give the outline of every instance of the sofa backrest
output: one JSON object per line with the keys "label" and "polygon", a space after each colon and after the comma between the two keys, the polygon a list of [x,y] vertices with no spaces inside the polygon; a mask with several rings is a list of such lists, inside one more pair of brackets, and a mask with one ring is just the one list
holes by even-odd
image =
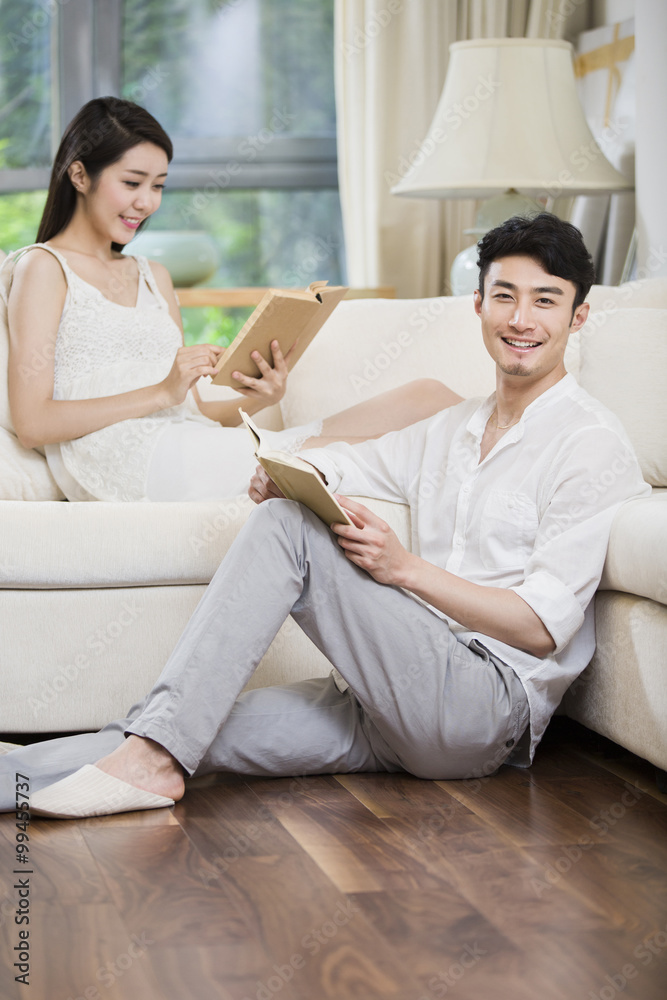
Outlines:
{"label": "sofa backrest", "polygon": [[667,309],[649,308],[622,308],[611,311],[595,313],[581,333],[579,381],[583,388],[609,408],[621,421],[634,447],[645,481],[656,487],[667,487]]}
{"label": "sofa backrest", "polygon": [[[494,367],[484,347],[471,295],[417,300],[360,299],[341,302],[290,376],[286,394],[280,405],[284,426],[294,426],[339,411],[412,379],[426,377],[438,378],[465,397],[486,396],[494,389]],[[667,487],[667,414],[667,365],[664,352],[667,347],[667,278],[652,278],[616,287],[594,286],[589,296],[592,308],[590,318],[578,334],[571,336],[566,355],[566,366],[589,392],[610,407],[620,417],[637,451],[646,480],[656,486]],[[8,336],[6,320],[6,301],[11,279],[11,265],[0,268],[0,499],[63,499],[42,454],[21,447],[12,426],[7,389]]]}
{"label": "sofa backrest", "polygon": [[[286,395],[280,404],[286,426],[305,423],[317,417],[324,417],[412,379],[430,376],[441,380],[464,397],[487,396],[495,387],[494,367],[483,345],[479,320],[473,310],[472,295],[418,300],[354,300],[341,302],[289,377]],[[647,483],[667,488],[667,356],[667,278],[652,278],[616,287],[594,286],[589,296],[592,309],[584,327],[570,338],[565,357],[566,366],[587,390],[608,406],[621,420],[635,448]]]}
{"label": "sofa backrest", "polygon": [[494,390],[494,366],[484,347],[471,295],[410,300],[362,299],[343,301],[328,320],[289,377],[287,391],[281,405],[285,425],[296,425],[339,411],[413,379],[427,377],[438,378],[464,397],[485,396]]}
{"label": "sofa backrest", "polygon": [[589,319],[582,329],[570,337],[565,357],[567,369],[578,379],[581,353],[581,344],[591,331],[595,331],[607,321],[600,315],[616,313],[623,309],[646,308],[667,309],[667,277],[660,277],[629,282],[618,286],[593,285],[586,300],[590,303]]}

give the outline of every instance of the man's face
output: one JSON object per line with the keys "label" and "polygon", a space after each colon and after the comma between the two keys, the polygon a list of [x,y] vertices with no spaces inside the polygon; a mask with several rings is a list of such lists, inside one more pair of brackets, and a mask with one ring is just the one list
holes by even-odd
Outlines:
{"label": "man's face", "polygon": [[532,383],[544,378],[556,381],[565,374],[563,358],[569,334],[583,325],[588,314],[588,303],[579,305],[572,316],[576,287],[573,282],[548,274],[537,261],[525,256],[509,256],[493,261],[486,274],[483,299],[475,290],[475,309],[482,322],[482,332],[486,348],[500,370],[513,381],[518,378]]}

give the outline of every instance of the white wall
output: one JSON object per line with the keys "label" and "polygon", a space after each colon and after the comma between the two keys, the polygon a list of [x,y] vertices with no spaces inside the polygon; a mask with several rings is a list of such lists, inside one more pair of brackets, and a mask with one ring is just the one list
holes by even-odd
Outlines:
{"label": "white wall", "polygon": [[637,69],[636,93],[637,103],[636,156],[636,201],[638,240],[638,274],[643,277],[645,272],[652,276],[667,276],[667,192],[665,180],[667,173],[667,58],[667,3],[663,0],[637,0],[635,11],[636,61]]}
{"label": "white wall", "polygon": [[[593,0],[593,23],[589,27],[599,27],[607,25],[611,25],[632,18],[635,14],[635,0]],[[644,0],[637,0],[641,3]]]}

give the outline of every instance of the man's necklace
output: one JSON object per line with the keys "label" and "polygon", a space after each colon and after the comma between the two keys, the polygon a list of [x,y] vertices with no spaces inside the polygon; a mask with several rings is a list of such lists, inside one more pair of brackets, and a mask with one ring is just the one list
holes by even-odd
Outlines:
{"label": "man's necklace", "polygon": [[498,414],[497,407],[495,407],[492,416],[495,415],[495,421],[497,429],[507,429],[520,420],[520,417],[517,418],[504,425],[498,424]]}

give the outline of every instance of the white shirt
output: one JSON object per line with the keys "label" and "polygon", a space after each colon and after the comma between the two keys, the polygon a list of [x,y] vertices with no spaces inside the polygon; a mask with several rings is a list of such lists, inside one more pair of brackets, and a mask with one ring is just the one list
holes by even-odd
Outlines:
{"label": "white shirt", "polygon": [[480,463],[481,444],[486,424],[495,406],[495,393],[485,401],[468,400],[407,428],[355,446],[339,443],[299,453],[323,472],[332,491],[410,504],[413,553],[475,584],[514,589],[539,616],[557,646],[544,660],[489,636],[472,632],[434,608],[466,645],[474,638],[515,670],[524,687],[530,707],[530,759],[566,689],[589,662],[596,647],[592,599],[602,574],[612,521],[621,503],[650,493],[627,437],[618,419],[567,375],[528,406],[520,419]]}

